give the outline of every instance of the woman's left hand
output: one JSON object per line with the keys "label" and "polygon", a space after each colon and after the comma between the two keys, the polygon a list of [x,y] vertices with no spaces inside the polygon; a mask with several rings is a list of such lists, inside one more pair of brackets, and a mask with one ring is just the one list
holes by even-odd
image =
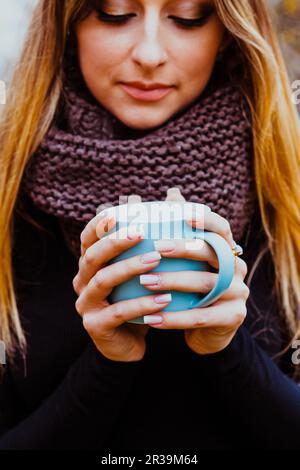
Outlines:
{"label": "woman's left hand", "polygon": [[[210,306],[175,312],[159,312],[163,319],[162,323],[153,325],[151,327],[161,329],[184,329],[185,339],[190,349],[199,354],[208,354],[217,352],[225,348],[232,340],[237,330],[243,322],[247,314],[246,303],[250,290],[244,282],[247,272],[247,264],[240,257],[235,257],[235,273],[231,284],[221,297]],[[140,279],[145,288],[152,290],[172,290],[188,292],[197,292],[206,293],[212,290],[218,277],[218,273],[199,271],[181,271],[180,275],[176,272],[161,272],[152,274],[160,276],[159,285],[147,285],[143,282],[150,275],[142,275]],[[186,258],[204,261],[218,269],[217,257],[213,249],[205,242],[201,241],[201,249],[191,249],[189,244],[184,240],[167,240],[174,242],[175,248],[171,251],[163,251],[159,243],[155,241],[155,247],[165,258]],[[211,211],[205,214],[204,219],[197,218],[193,221],[185,221],[195,227],[215,232],[224,237],[231,247],[235,246],[228,220]]]}

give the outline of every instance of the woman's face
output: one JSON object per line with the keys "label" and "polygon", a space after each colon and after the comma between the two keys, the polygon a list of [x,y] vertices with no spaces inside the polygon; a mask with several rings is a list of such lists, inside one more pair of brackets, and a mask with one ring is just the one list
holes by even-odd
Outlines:
{"label": "woman's face", "polygon": [[[140,129],[149,129],[161,125],[172,116],[186,107],[203,91],[210,78],[218,51],[224,41],[225,29],[215,12],[213,0],[99,0],[99,7],[77,25],[76,32],[78,43],[80,67],[87,86],[97,100],[127,126]],[[144,85],[163,84],[169,87],[162,90],[150,91],[142,91],[132,87],[127,82],[143,82]]]}

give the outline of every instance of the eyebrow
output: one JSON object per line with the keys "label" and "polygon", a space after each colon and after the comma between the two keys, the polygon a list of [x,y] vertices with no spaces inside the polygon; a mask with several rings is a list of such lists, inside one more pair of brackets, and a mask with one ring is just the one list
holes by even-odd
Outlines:
{"label": "eyebrow", "polygon": [[169,0],[167,3],[167,5],[172,5],[178,3],[185,5],[186,4],[189,6],[212,6],[214,5],[214,1],[212,0]]}
{"label": "eyebrow", "polygon": [[177,3],[179,7],[183,9],[183,11],[189,12],[193,12],[197,11],[197,14],[202,15],[211,12],[215,9],[214,1],[210,0],[169,0],[166,5],[167,7],[172,6],[174,7]]}
{"label": "eyebrow", "polygon": [[[172,5],[172,6],[179,2],[180,5],[185,5],[194,7],[195,6],[210,6],[214,5],[214,1],[212,0],[168,0],[166,4],[168,5],[166,6]],[[93,5],[94,4],[102,4],[109,3],[110,0],[92,0]],[[124,0],[113,0],[111,1],[116,1],[117,4],[120,4],[120,6],[124,6]],[[133,3],[132,2],[132,0],[130,0],[129,1],[129,3]],[[134,3],[136,0],[133,0]],[[141,0],[138,0],[142,3]]]}

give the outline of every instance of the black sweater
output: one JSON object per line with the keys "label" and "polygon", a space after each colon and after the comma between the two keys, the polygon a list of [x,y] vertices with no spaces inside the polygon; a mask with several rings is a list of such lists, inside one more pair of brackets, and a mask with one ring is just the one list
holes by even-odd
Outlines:
{"label": "black sweater", "polygon": [[[7,363],[3,382],[0,386],[0,449],[143,449],[188,449],[295,448],[300,449],[300,387],[287,376],[292,350],[280,360],[270,358],[280,351],[284,344],[279,310],[274,300],[273,285],[273,266],[268,252],[263,258],[253,279],[247,304],[248,314],[245,322],[227,348],[215,354],[201,356],[191,351],[185,344],[182,330],[149,330],[147,337],[147,350],[143,360],[129,363],[108,360],[96,349],[83,327],[74,305],[77,297],[72,286],[72,280],[78,270],[77,262],[65,245],[57,220],[32,206],[30,211],[49,231],[40,231],[16,212],[15,219],[13,260],[18,304],[28,343],[27,360],[17,357],[14,367]],[[257,232],[251,231],[244,258],[249,270],[257,249]]]}

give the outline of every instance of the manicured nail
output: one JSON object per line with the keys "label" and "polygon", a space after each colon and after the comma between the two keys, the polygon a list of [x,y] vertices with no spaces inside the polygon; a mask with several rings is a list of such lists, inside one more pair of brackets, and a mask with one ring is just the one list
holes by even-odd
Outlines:
{"label": "manicured nail", "polygon": [[98,237],[99,236],[99,232],[101,227],[103,226],[103,231],[107,233],[109,231],[109,227],[114,219],[113,216],[108,216],[108,215],[104,217],[97,223],[96,229],[96,233]]}
{"label": "manicured nail", "polygon": [[197,216],[193,216],[195,217],[191,216],[193,217],[185,220],[189,222],[189,223],[194,224],[198,223],[200,226],[200,224],[204,224],[204,217],[202,216],[203,217]]}
{"label": "manicured nail", "polygon": [[146,315],[143,317],[145,325],[146,324],[152,324],[161,323],[163,319],[161,316],[157,315]]}
{"label": "manicured nail", "polygon": [[166,303],[171,301],[172,299],[172,295],[169,293],[160,295],[154,297],[154,301],[157,303]]}
{"label": "manicured nail", "polygon": [[176,243],[172,241],[162,240],[158,240],[153,242],[156,250],[160,251],[165,252],[173,251],[176,247]]}
{"label": "manicured nail", "polygon": [[105,234],[106,233],[109,231],[110,219],[106,218],[108,219],[105,219],[104,230]]}
{"label": "manicured nail", "polygon": [[147,253],[141,255],[140,259],[142,263],[147,264],[148,264],[152,263],[161,259],[161,256],[159,252],[155,251]]}
{"label": "manicured nail", "polygon": [[151,275],[140,275],[140,284],[145,285],[159,284],[161,277],[158,275],[153,275],[149,274]]}

